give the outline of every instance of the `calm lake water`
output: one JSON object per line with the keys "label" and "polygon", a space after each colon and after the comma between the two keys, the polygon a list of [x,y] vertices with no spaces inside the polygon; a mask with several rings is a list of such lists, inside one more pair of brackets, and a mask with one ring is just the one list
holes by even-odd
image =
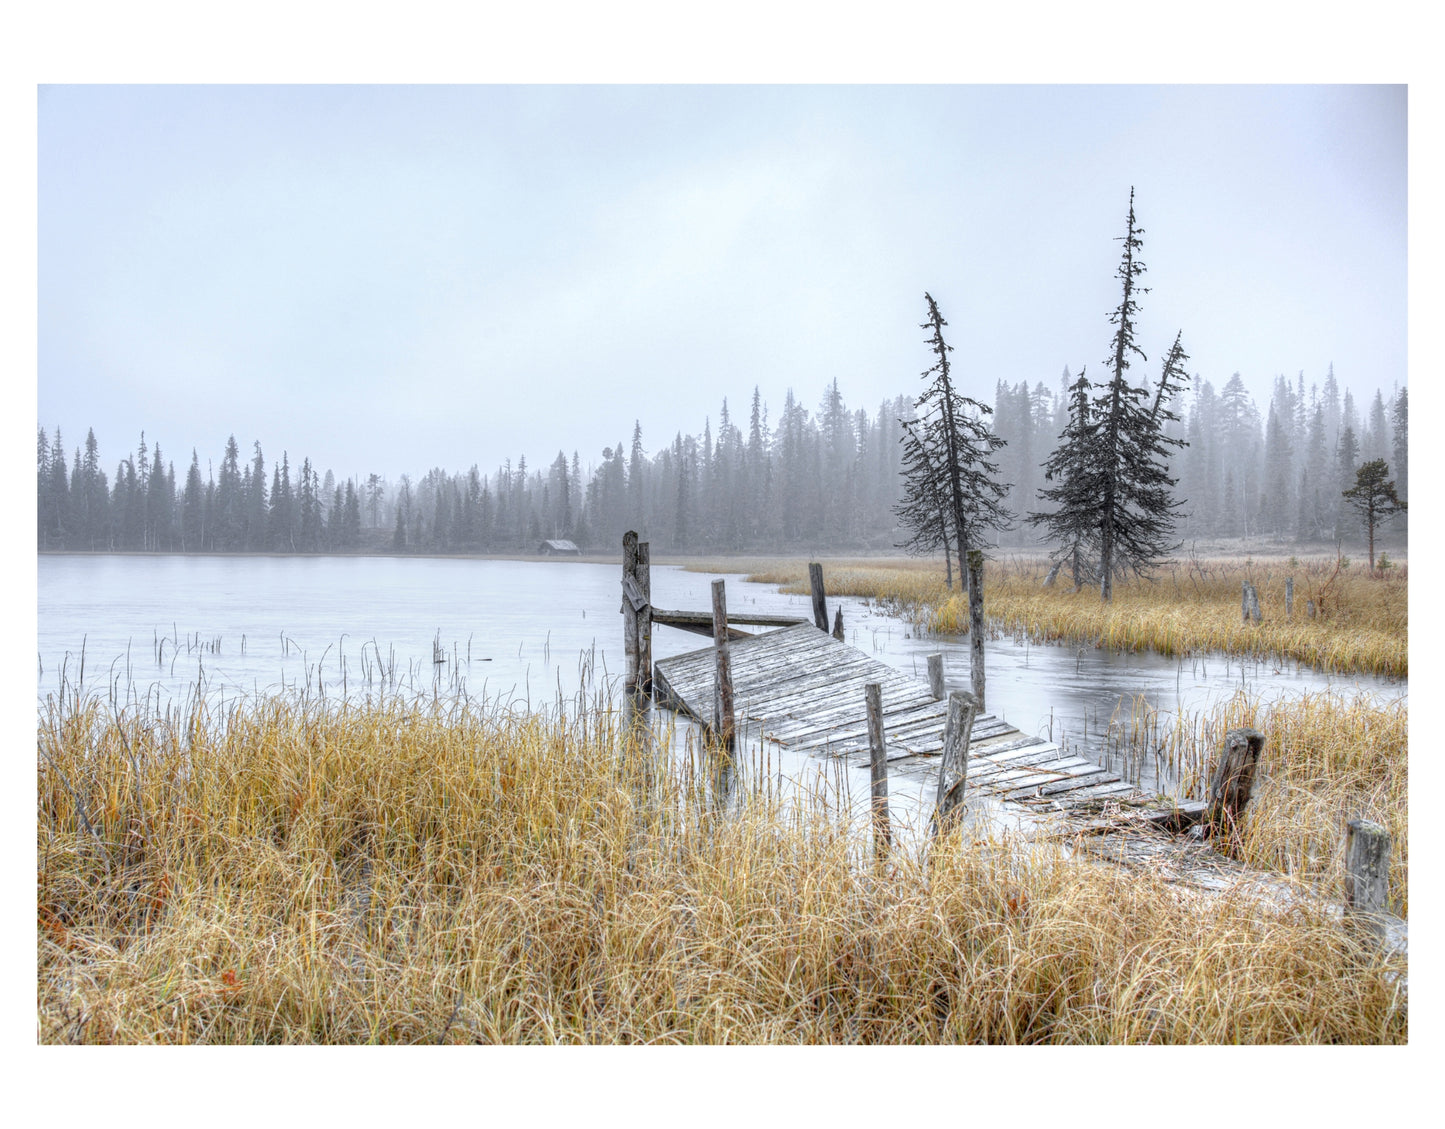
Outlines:
{"label": "calm lake water", "polygon": [[[68,555],[38,557],[38,703],[82,678],[85,689],[125,702],[184,704],[199,692],[222,702],[284,690],[332,697],[458,693],[513,709],[545,709],[587,687],[619,686],[624,667],[619,562],[462,560],[440,558]],[[1031,646],[1000,638],[987,643],[987,707],[1024,732],[1094,749],[1115,713],[1139,697],[1161,711],[1204,709],[1242,689],[1265,698],[1330,689],[1391,699],[1406,695],[1405,682],[1357,675],[1328,675],[1286,662],[1109,653],[1092,647]],[[848,642],[924,682],[928,654],[943,651],[948,688],[969,688],[968,639],[918,635],[910,625],[859,599],[842,599]],[[673,609],[709,609],[712,575],[653,565],[654,605]],[[811,616],[811,601],[727,575],[728,609]],[[655,659],[705,646],[704,637],[667,628],[654,631]]]}

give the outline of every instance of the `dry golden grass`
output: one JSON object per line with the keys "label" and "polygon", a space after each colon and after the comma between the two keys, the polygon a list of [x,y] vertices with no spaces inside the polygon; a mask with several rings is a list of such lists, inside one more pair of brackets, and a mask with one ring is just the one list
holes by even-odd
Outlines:
{"label": "dry golden grass", "polygon": [[1386,961],[1320,913],[1275,910],[1238,897],[1205,900],[1149,878],[1071,859],[1058,850],[949,839],[930,857],[901,848],[887,873],[873,869],[839,809],[806,792],[790,804],[744,783],[736,810],[718,810],[693,764],[619,738],[605,711],[570,720],[398,703],[341,710],[270,699],[221,719],[131,716],[116,720],[91,701],[43,716],[38,731],[38,1039],[43,1042],[205,1043],[410,1042],[1405,1042],[1408,1033],[1396,959]]}
{"label": "dry golden grass", "polygon": [[1404,698],[1382,703],[1366,697],[1327,692],[1286,696],[1269,703],[1240,691],[1220,705],[1180,716],[1160,714],[1146,702],[1136,702],[1130,719],[1111,728],[1110,741],[1127,757],[1154,757],[1179,778],[1184,795],[1204,797],[1227,730],[1248,725],[1264,733],[1265,742],[1255,787],[1234,852],[1241,861],[1290,876],[1324,891],[1341,891],[1344,878],[1343,846],[1348,820],[1363,817],[1384,826],[1391,834],[1389,909],[1399,917],[1408,917],[1408,705]]}
{"label": "dry golden grass", "polygon": [[[1118,650],[1151,649],[1170,656],[1213,651],[1244,655],[1283,656],[1321,669],[1405,677],[1408,673],[1408,568],[1401,567],[1373,576],[1357,564],[1337,572],[1335,559],[1257,564],[1240,560],[1167,561],[1152,580],[1133,579],[1116,586],[1112,602],[1104,604],[1092,587],[1075,593],[1063,576],[1048,589],[1042,586],[1048,563],[1015,558],[985,564],[985,613],[992,630],[1023,635],[1036,642],[1089,643]],[[968,628],[967,598],[945,587],[939,561],[846,559],[825,563],[825,582],[829,592],[875,599],[914,620],[921,628],[941,633],[965,633]],[[807,592],[807,561],[736,561],[690,565],[704,570],[746,571],[750,580],[781,585],[787,592]],[[1264,616],[1263,623],[1245,623],[1241,613],[1241,583],[1247,580],[1256,586]],[[1293,616],[1285,616],[1285,587],[1288,576],[1296,578]],[[1311,619],[1305,605],[1312,599],[1325,610]]]}

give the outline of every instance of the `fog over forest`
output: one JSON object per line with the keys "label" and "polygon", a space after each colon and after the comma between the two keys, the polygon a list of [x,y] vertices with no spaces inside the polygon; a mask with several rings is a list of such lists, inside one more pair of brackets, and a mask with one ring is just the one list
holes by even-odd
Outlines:
{"label": "fog over forest", "polygon": [[[901,425],[916,415],[911,391],[871,408],[850,406],[835,379],[812,406],[790,392],[779,409],[765,404],[755,387],[750,398],[724,399],[698,430],[651,437],[634,422],[617,421],[618,442],[593,453],[560,446],[549,460],[486,456],[465,470],[436,467],[392,480],[377,474],[343,479],[287,448],[284,434],[241,444],[233,436],[220,451],[172,446],[170,437],[143,435],[135,448],[116,457],[92,431],[83,439],[40,428],[37,439],[38,545],[44,550],[531,553],[546,539],[568,539],[587,552],[616,552],[625,529],[635,528],[661,552],[895,550],[906,538],[895,509],[901,499]],[[1361,540],[1359,521],[1340,498],[1361,464],[1386,459],[1402,500],[1408,500],[1408,389],[1380,389],[1360,405],[1329,368],[1321,380],[1279,377],[1263,410],[1248,394],[1238,373],[1220,387],[1198,377],[1173,406],[1180,419],[1167,430],[1188,445],[1175,449],[1169,471],[1181,503],[1176,535],[1184,541],[1242,538],[1281,545]],[[1042,466],[1067,422],[1068,368],[1053,382],[996,384],[990,423],[1007,444],[996,453],[1005,506],[1017,515],[1041,511]],[[1001,549],[1039,545],[1038,530],[1021,518],[988,538]],[[1387,532],[1403,536],[1408,519],[1402,514]]]}

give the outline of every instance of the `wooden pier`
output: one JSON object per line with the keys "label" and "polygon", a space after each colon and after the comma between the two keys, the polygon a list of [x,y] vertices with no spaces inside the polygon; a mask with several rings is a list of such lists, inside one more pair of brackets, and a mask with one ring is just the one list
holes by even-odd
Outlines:
{"label": "wooden pier", "polygon": [[[888,775],[932,778],[937,790],[932,828],[943,826],[964,796],[986,798],[1000,809],[1043,820],[1098,858],[1205,890],[1248,888],[1280,905],[1302,896],[1297,886],[1234,861],[1210,847],[1233,836],[1249,799],[1265,736],[1249,727],[1228,732],[1206,801],[1177,802],[1141,791],[1100,765],[980,711],[983,696],[981,562],[977,561],[971,598],[972,694],[956,692],[945,701],[941,654],[930,657],[927,683],[907,676],[843,642],[841,608],[830,636],[821,565],[810,565],[814,620],[762,615],[728,617],[723,581],[714,581],[712,614],[651,609],[647,546],[629,532],[624,542],[624,604],[628,708],[649,697],[658,705],[684,713],[712,729],[730,754],[737,734],[746,733],[797,751],[848,759],[871,770],[875,848],[882,859],[889,849]],[[1352,928],[1365,928],[1389,951],[1408,954],[1408,926],[1385,910],[1390,840],[1382,826],[1354,819],[1346,845],[1348,874],[1341,918]],[[713,646],[651,662],[651,630],[654,623],[712,635]],[[740,632],[739,622],[774,629],[758,634]]]}
{"label": "wooden pier", "polygon": [[[810,623],[730,639],[734,707],[739,728],[748,725],[762,737],[792,749],[868,763],[870,749],[864,687],[871,682],[881,686],[883,723],[889,771],[919,777],[937,772],[949,703],[936,698],[927,683],[910,677],[817,629]],[[1040,737],[1026,735],[1002,720],[983,713],[975,719],[969,744],[966,787],[970,793],[983,793],[1020,808],[1056,813],[1109,800],[1141,803],[1146,797],[1115,774]],[[710,725],[712,720],[716,669],[714,649],[709,647],[654,662],[653,701]]]}

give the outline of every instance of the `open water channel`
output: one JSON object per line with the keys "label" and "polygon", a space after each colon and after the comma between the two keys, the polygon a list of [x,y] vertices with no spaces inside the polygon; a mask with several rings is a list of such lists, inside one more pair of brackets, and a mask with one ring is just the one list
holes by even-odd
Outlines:
{"label": "open water channel", "polygon": [[[117,703],[186,708],[198,695],[221,704],[278,692],[361,700],[383,696],[466,696],[498,709],[548,709],[620,684],[623,665],[619,562],[539,562],[443,558],[87,555],[41,555],[38,561],[37,704],[78,686]],[[1110,722],[1144,703],[1163,713],[1206,710],[1241,690],[1261,698],[1330,690],[1388,700],[1406,695],[1405,681],[1318,672],[1291,662],[1113,653],[1088,646],[1038,646],[999,637],[987,642],[987,708],[1016,727],[1104,758]],[[848,642],[924,682],[928,654],[943,652],[948,689],[969,687],[968,638],[920,635],[910,624],[863,600],[829,598],[830,610],[841,601]],[[654,564],[651,585],[656,607],[708,610],[712,575]],[[728,609],[811,616],[810,600],[726,575]],[[659,627],[654,630],[654,659],[706,646],[703,636]],[[808,771],[807,758],[782,758],[790,773]],[[851,783],[854,796],[867,795],[866,770]],[[922,799],[898,796],[905,817]]]}

